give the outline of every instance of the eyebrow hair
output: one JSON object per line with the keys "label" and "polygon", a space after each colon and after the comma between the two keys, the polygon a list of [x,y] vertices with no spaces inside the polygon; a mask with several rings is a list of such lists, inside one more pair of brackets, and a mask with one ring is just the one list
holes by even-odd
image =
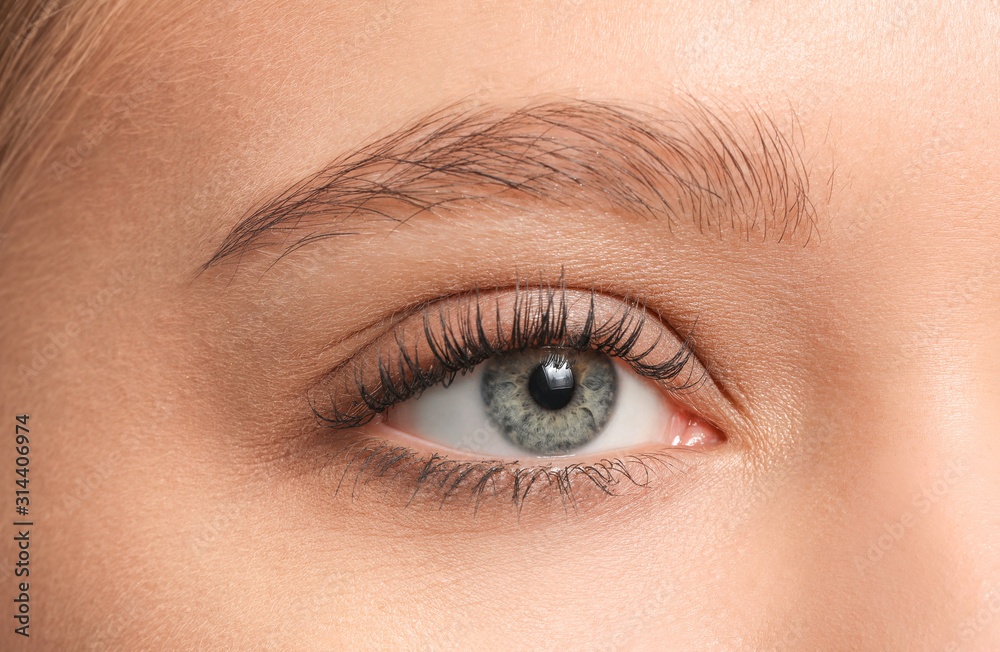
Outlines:
{"label": "eyebrow hair", "polygon": [[616,212],[663,220],[670,231],[682,219],[691,220],[700,232],[718,234],[733,230],[749,241],[757,233],[762,240],[788,241],[802,232],[806,244],[815,229],[815,210],[809,194],[809,178],[800,151],[769,115],[746,109],[738,122],[732,113],[712,109],[702,102],[686,98],[672,111],[638,108],[616,103],[570,100],[536,103],[517,109],[452,107],[432,113],[395,132],[347,154],[254,209],[234,227],[202,269],[239,260],[249,251],[280,245],[284,249],[278,259],[310,243],[329,238],[354,235],[349,223],[357,219],[404,223],[422,214],[459,211],[474,205],[529,210],[536,205]]}

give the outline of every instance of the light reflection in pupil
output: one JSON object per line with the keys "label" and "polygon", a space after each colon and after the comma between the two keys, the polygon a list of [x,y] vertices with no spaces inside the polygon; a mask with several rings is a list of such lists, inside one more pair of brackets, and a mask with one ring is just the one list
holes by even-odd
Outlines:
{"label": "light reflection in pupil", "polygon": [[535,402],[544,409],[553,410],[559,410],[568,405],[574,395],[575,387],[575,380],[571,366],[565,358],[561,357],[550,356],[541,364],[537,366],[530,376],[528,384],[529,393]]}

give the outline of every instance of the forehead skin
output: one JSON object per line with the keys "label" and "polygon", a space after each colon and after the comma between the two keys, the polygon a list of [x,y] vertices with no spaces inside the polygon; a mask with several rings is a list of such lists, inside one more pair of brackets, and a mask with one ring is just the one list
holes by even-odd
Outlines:
{"label": "forehead skin", "polygon": [[[498,649],[989,649],[1000,642],[1000,445],[1000,219],[998,20],[995,4],[943,3],[400,2],[204,4],[129,17],[80,96],[85,99],[47,166],[3,228],[1,414],[32,414],[32,499],[37,506],[32,561],[35,643],[51,649],[277,649]],[[478,519],[343,500],[317,474],[297,472],[277,453],[301,417],[300,391],[309,379],[351,352],[350,335],[375,316],[478,283],[503,284],[553,266],[576,285],[640,292],[669,316],[698,326],[717,373],[745,409],[727,422],[730,444],[699,478],[658,493],[591,509]],[[430,220],[384,238],[374,232],[348,246],[321,242],[273,267],[197,275],[246,211],[360,145],[454,102],[512,107],[552,97],[619,101],[671,111],[680,96],[768,113],[795,138],[810,173],[817,236],[805,244],[673,236],[655,221],[608,228],[605,215]],[[78,159],[65,152],[95,140]],[[13,456],[2,472],[13,487]]]}

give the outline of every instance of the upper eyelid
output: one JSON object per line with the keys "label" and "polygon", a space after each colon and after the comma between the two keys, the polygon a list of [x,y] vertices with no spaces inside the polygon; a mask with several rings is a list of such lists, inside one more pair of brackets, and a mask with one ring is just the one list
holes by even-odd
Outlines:
{"label": "upper eyelid", "polygon": [[770,115],[745,110],[740,121],[724,108],[714,112],[705,104],[689,98],[679,100],[673,111],[639,109],[622,104],[568,100],[533,104],[513,111],[490,108],[474,111],[451,106],[341,158],[253,211],[234,228],[202,269],[241,258],[246,252],[281,243],[285,254],[313,241],[355,233],[348,219],[405,221],[423,213],[446,210],[471,202],[511,205],[539,201],[586,208],[603,207],[652,218],[664,218],[668,227],[681,218],[692,220],[701,231],[720,232],[733,228],[748,239],[751,232],[776,233],[780,242],[803,230],[806,243],[815,226],[815,210],[809,194],[809,178],[794,134],[786,135]]}
{"label": "upper eyelid", "polygon": [[[532,289],[495,290],[497,302],[490,304],[491,293],[483,294],[477,291],[463,296],[451,297],[427,304],[419,313],[421,330],[426,330],[428,315],[433,314],[444,321],[446,313],[459,320],[458,331],[449,331],[454,325],[444,325],[433,337],[440,337],[441,332],[461,333],[458,340],[439,345],[463,350],[460,339],[480,337],[475,323],[482,327],[482,321],[470,320],[471,312],[465,312],[466,323],[462,325],[462,309],[469,311],[474,307],[477,315],[484,304],[496,306],[496,319],[483,335],[492,340],[490,346],[500,349],[486,357],[506,351],[554,344],[549,341],[541,342],[521,339],[514,342],[503,342],[503,334],[494,333],[492,327],[502,328],[507,325],[500,313],[502,300],[509,305],[517,302],[517,291],[521,296],[551,302],[553,296],[559,295],[559,306],[568,306],[567,296],[575,302],[589,300],[588,320],[593,317],[614,327],[616,316],[629,320],[618,331],[597,333],[605,338],[594,340],[608,345],[603,349],[611,355],[624,358],[636,371],[642,372],[644,361],[639,359],[644,354],[652,355],[667,334],[676,341],[676,346],[668,348],[672,355],[664,354],[649,362],[646,375],[652,378],[685,378],[676,384],[676,391],[693,388],[708,378],[705,368],[689,345],[690,337],[684,338],[661,320],[654,326],[646,327],[647,316],[644,305],[637,299],[626,299],[600,295],[591,290],[578,290],[562,287],[540,286]],[[342,397],[356,395],[377,386],[391,378],[398,379],[401,365],[414,369],[424,369],[418,364],[412,365],[402,357],[415,355],[412,348],[415,340],[399,333],[400,325],[408,323],[414,328],[415,315],[408,311],[407,316],[397,321],[373,341],[360,347],[357,353],[338,365],[323,377],[309,393],[325,405],[337,406],[338,397],[334,395],[336,389]],[[315,415],[322,423],[340,423],[342,428],[362,424],[362,419],[353,424],[347,414],[336,409],[325,415],[317,410],[316,401],[309,399]],[[438,370],[437,375],[442,378],[461,369],[471,368],[480,361],[473,360],[466,363],[457,362],[454,369]],[[378,412],[369,402],[369,411],[356,402],[351,409],[361,410],[366,419]],[[397,348],[392,352],[401,358],[385,360],[383,347],[387,345]],[[563,331],[566,327],[554,327],[550,324],[543,334],[546,338]],[[581,328],[579,324],[567,330],[575,337],[580,337]],[[622,335],[619,341],[609,342],[607,336]],[[389,386],[387,398],[392,398],[396,390]],[[641,350],[629,359],[629,353],[637,347]],[[531,332],[522,323],[520,334]],[[369,397],[361,395],[360,400],[367,402]],[[625,342],[630,334],[635,342]],[[526,316],[529,312],[523,309],[519,315]],[[580,322],[578,308],[575,319]],[[376,403],[384,399],[375,396]],[[425,351],[430,348],[424,340]],[[387,336],[392,340],[386,345]],[[519,328],[511,323],[511,329]],[[353,382],[354,388],[347,387]]]}

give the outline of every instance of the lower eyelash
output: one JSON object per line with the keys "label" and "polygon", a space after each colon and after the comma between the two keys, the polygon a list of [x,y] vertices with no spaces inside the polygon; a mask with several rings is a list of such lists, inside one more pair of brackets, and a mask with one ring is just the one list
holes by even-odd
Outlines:
{"label": "lower eyelash", "polygon": [[[659,362],[650,362],[661,338],[641,349],[638,344],[645,328],[647,314],[644,304],[638,300],[624,301],[620,310],[598,324],[595,305],[595,291],[591,290],[588,312],[582,326],[575,331],[570,327],[566,286],[561,280],[558,286],[539,284],[536,291],[519,283],[515,288],[509,331],[503,329],[498,300],[495,332],[490,335],[484,325],[482,302],[478,289],[463,304],[466,310],[456,321],[450,321],[448,309],[436,302],[422,306],[422,341],[432,358],[430,365],[422,364],[418,357],[419,344],[408,345],[398,323],[393,328],[395,353],[379,354],[375,382],[367,380],[363,371],[356,367],[349,386],[335,396],[330,392],[328,407],[321,409],[310,396],[309,402],[318,421],[324,427],[342,429],[364,425],[394,405],[417,396],[426,389],[438,384],[449,385],[456,377],[488,359],[506,353],[551,346],[598,351],[622,360],[640,375],[669,385],[671,391],[677,392],[695,387],[703,378],[695,376],[689,365],[693,355],[690,333],[673,356]],[[676,383],[687,368],[688,377]],[[431,313],[437,310],[437,325]]]}
{"label": "lower eyelash", "polygon": [[575,463],[562,467],[552,465],[522,466],[517,462],[456,460],[439,454],[424,454],[410,448],[375,439],[365,439],[350,444],[330,457],[323,466],[334,466],[340,474],[334,496],[349,492],[352,500],[358,498],[373,479],[387,482],[383,498],[395,490],[407,508],[418,502],[436,503],[439,510],[451,501],[471,503],[476,513],[482,501],[498,499],[520,512],[529,497],[541,500],[557,496],[566,510],[574,506],[578,496],[589,489],[605,496],[616,496],[626,487],[649,488],[662,473],[674,474],[686,472],[692,468],[669,449],[617,458],[607,458],[588,463]]}

